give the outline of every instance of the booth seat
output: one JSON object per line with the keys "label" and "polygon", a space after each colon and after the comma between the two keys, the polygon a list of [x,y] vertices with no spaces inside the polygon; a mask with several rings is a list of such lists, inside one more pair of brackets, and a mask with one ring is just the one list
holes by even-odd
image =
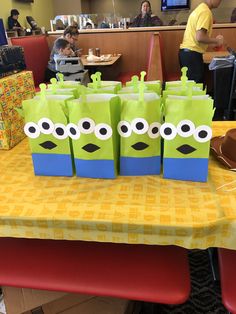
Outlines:
{"label": "booth seat", "polygon": [[17,46],[22,46],[24,50],[26,65],[26,69],[32,71],[34,79],[36,89],[40,83],[44,82],[45,78],[45,70],[46,70],[50,54],[50,52],[47,39],[45,35],[36,35],[34,36],[27,36],[10,38],[11,44]]}
{"label": "booth seat", "polygon": [[[165,70],[163,53],[164,49],[162,40],[161,35],[159,32],[154,32],[151,36],[148,51],[148,56],[146,70],[147,74],[145,79],[148,81],[154,80],[167,81],[179,80],[180,78],[180,73],[174,73],[168,74]],[[117,80],[122,82],[122,84],[124,84],[128,81],[130,81],[132,76],[134,75],[138,75],[139,77],[140,73],[138,72],[122,72],[117,78]]]}

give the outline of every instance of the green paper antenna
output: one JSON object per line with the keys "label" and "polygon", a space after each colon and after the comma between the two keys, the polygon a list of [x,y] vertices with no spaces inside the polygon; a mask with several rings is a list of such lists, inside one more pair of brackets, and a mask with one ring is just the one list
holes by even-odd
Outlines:
{"label": "green paper antenna", "polygon": [[187,85],[188,78],[187,75],[188,68],[186,67],[182,67],[181,70],[182,74],[181,79],[182,89],[186,89]]}
{"label": "green paper antenna", "polygon": [[91,76],[93,88],[95,89],[99,88],[98,87],[97,75],[96,74],[92,74]]}
{"label": "green paper antenna", "polygon": [[47,87],[46,84],[42,83],[39,85],[40,91],[40,100],[44,102],[46,99],[46,91]]}
{"label": "green paper antenna", "polygon": [[59,85],[63,85],[64,79],[64,75],[62,73],[58,73],[57,75],[59,83]]}
{"label": "green paper antenna", "polygon": [[51,78],[50,80],[52,89],[52,93],[55,94],[57,93],[57,79],[55,78]]}
{"label": "green paper antenna", "polygon": [[133,75],[135,76],[132,76],[131,80],[134,91],[135,92],[137,93],[138,92],[139,78],[137,75]]}
{"label": "green paper antenna", "polygon": [[100,72],[96,72],[95,74],[97,77],[97,85],[100,89],[101,85],[101,77],[102,73]]}

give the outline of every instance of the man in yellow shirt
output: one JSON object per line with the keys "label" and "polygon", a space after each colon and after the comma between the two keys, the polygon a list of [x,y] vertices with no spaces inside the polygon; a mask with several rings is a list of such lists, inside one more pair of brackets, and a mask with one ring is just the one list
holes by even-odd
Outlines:
{"label": "man in yellow shirt", "polygon": [[220,4],[222,0],[206,0],[198,6],[189,16],[186,28],[183,39],[183,41],[180,46],[179,55],[179,60],[181,69],[184,66],[188,67],[188,71],[187,75],[189,79],[198,82],[204,82],[204,69],[203,54],[207,49],[208,45],[219,47],[223,45],[224,39],[222,35],[219,35],[214,38],[211,37],[213,21],[212,9],[217,8]]}

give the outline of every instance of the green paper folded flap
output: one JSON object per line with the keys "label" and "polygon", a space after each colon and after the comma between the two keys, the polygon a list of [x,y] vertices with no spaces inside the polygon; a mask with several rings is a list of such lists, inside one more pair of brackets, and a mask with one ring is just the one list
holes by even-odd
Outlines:
{"label": "green paper folded flap", "polygon": [[[182,85],[182,81],[180,80],[178,81],[169,81],[165,82],[165,90],[168,90],[169,88],[178,87],[180,88]],[[203,83],[196,83],[195,81],[191,80],[187,80],[186,83],[187,87],[190,84],[194,84],[194,86],[198,87],[203,90],[204,86],[203,87]]]}
{"label": "green paper folded flap", "polygon": [[114,92],[115,94],[120,90],[122,86],[121,82],[117,81],[102,81],[101,78],[101,72],[96,72],[95,74],[91,75],[92,82],[88,83],[87,87],[94,89],[106,88],[107,87],[112,87],[114,88]]}
{"label": "green paper folded flap", "polygon": [[[162,89],[162,85],[160,80],[156,80],[154,81],[143,81],[144,85],[148,88],[147,89],[157,93],[159,96],[161,93]],[[137,90],[140,83],[142,83],[142,81],[139,81],[138,76],[133,76],[131,80],[131,81],[126,82],[126,87],[130,87],[133,86],[134,90]]]}
{"label": "green paper folded flap", "polygon": [[120,116],[120,99],[118,96],[111,94],[91,94],[87,95],[84,95],[79,99],[68,101],[69,115],[69,126],[75,135],[71,134],[72,140],[77,176],[81,176],[97,178],[115,178],[118,171],[118,164],[119,144],[117,128],[117,124]]}
{"label": "green paper folded flap", "polygon": [[[81,83],[77,81],[64,81],[63,78],[60,80],[58,82],[56,78],[53,78],[49,81],[52,83],[48,84],[47,83],[47,88],[51,90],[52,89],[77,89],[78,93],[80,93]],[[60,74],[62,73],[58,73],[58,75]],[[62,75],[63,77],[63,74]]]}

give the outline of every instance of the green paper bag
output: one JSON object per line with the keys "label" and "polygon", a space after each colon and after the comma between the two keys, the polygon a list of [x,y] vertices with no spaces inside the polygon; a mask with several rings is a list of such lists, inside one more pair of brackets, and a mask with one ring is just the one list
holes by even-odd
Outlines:
{"label": "green paper bag", "polygon": [[182,96],[168,96],[166,102],[164,110],[165,122],[162,124],[160,132],[164,140],[163,169],[163,174],[164,178],[180,180],[184,180],[205,182],[207,179],[210,141],[212,134],[211,125],[213,114],[213,100],[207,95],[195,96],[190,97]]}
{"label": "green paper bag", "polygon": [[160,134],[159,132],[161,124],[161,101],[159,96],[155,93],[142,93],[138,94],[118,94],[122,101],[121,119],[118,125],[118,131],[120,135],[120,175],[136,176],[145,175],[160,174],[161,155],[160,142]]}
{"label": "green paper bag", "polygon": [[180,80],[181,81],[173,81],[165,82],[165,90],[172,89],[170,88],[182,87],[184,89],[190,86],[192,86],[199,87],[202,91],[203,89],[203,83],[196,83],[196,82],[192,80],[188,80],[187,74],[188,68],[186,67],[182,67],[181,70],[182,74]]}
{"label": "green paper bag", "polygon": [[115,95],[105,94],[95,94],[85,95],[83,94],[79,100],[73,100],[68,102],[69,114],[69,121],[68,130],[72,140],[76,172],[77,176],[95,178],[108,178],[112,179],[117,176],[118,168],[119,140],[118,138],[117,125],[120,115],[120,98]]}
{"label": "green paper bag", "polygon": [[[68,81],[57,81],[56,78],[53,78],[49,81],[52,83],[47,85],[46,94],[50,94],[67,95],[73,95],[75,99],[76,98],[79,98],[80,94],[81,86],[78,82]],[[74,83],[76,84],[73,84]]]}
{"label": "green paper bag", "polygon": [[68,120],[66,116],[66,101],[72,99],[71,96],[60,95],[51,97],[50,95],[46,97],[42,92],[41,98],[39,95],[37,98],[23,101],[21,114],[22,113],[25,119],[25,124],[24,129],[25,133],[29,138],[30,149],[31,149],[35,175],[60,176],[73,176],[73,167],[71,153],[71,145],[67,130],[67,126]]}

